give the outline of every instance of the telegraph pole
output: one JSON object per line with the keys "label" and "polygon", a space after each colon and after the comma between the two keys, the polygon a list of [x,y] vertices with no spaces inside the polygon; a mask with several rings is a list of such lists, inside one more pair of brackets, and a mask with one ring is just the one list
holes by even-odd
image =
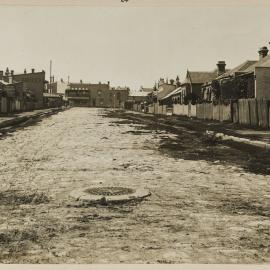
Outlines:
{"label": "telegraph pole", "polygon": [[50,94],[52,91],[51,92],[52,88],[51,90],[52,78],[52,60],[50,60],[50,83],[49,90]]}

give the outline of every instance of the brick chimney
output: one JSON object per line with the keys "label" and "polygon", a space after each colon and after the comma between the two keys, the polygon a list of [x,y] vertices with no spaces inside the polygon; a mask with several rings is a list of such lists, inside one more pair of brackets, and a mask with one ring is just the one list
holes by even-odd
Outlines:
{"label": "brick chimney", "polygon": [[258,52],[259,54],[259,59],[262,59],[267,56],[269,51],[267,47],[265,46],[263,47],[261,47]]}
{"label": "brick chimney", "polygon": [[219,76],[223,74],[224,72],[225,74],[226,68],[225,70],[226,65],[225,61],[218,61],[217,66],[217,75]]}

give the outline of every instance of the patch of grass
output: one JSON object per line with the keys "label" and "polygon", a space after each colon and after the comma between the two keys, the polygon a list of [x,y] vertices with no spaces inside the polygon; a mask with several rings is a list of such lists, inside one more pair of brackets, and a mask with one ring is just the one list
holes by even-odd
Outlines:
{"label": "patch of grass", "polygon": [[49,198],[43,193],[34,192],[32,193],[28,191],[11,190],[8,190],[0,192],[0,204],[5,205],[14,205],[33,204],[38,204],[47,203],[49,202]]}

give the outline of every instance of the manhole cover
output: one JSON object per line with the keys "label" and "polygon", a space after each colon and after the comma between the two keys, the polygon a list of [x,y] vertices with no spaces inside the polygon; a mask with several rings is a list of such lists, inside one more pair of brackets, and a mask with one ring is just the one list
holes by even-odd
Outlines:
{"label": "manhole cover", "polygon": [[92,187],[84,189],[76,190],[72,191],[69,195],[77,200],[87,203],[99,203],[103,204],[116,203],[123,203],[134,200],[140,200],[146,197],[151,195],[151,193],[147,190],[142,188],[136,189],[134,189],[126,187],[106,186],[108,187]]}

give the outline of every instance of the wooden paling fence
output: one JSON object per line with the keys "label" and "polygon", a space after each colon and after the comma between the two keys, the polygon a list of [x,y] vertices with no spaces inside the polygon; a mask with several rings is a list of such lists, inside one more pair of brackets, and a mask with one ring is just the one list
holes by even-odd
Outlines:
{"label": "wooden paling fence", "polygon": [[[216,104],[212,103],[188,104],[189,105],[181,104],[175,104],[171,107],[164,105],[160,105],[157,103],[152,104],[148,106],[148,113],[152,114],[167,115],[179,115],[188,117],[192,117],[205,120],[213,120],[222,122],[224,121],[237,123],[248,126],[255,127],[270,128],[270,100],[258,99],[240,99],[236,101],[228,101],[225,103],[220,103]],[[141,111],[140,105],[134,105],[133,109],[136,111]]]}

